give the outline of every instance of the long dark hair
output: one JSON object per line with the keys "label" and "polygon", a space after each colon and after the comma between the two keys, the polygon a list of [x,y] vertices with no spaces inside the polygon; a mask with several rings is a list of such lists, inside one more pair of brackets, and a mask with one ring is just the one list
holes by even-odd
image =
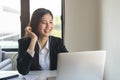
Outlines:
{"label": "long dark hair", "polygon": [[39,38],[38,26],[40,22],[42,17],[46,14],[50,14],[52,17],[53,20],[53,15],[50,10],[43,8],[39,8],[37,9],[33,12],[30,23],[31,28],[32,26],[32,30]]}

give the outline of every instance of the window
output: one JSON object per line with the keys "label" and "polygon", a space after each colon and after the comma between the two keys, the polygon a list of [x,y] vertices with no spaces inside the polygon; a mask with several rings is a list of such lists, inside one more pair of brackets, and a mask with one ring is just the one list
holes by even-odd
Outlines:
{"label": "window", "polygon": [[8,48],[6,49],[10,48],[14,49],[12,48],[16,48],[18,47],[18,43],[17,41],[20,37],[21,33],[20,35],[21,28],[19,27],[21,26],[20,23],[20,1],[18,0],[0,0],[0,26],[1,24],[0,29],[0,44],[2,48]]}
{"label": "window", "polygon": [[61,3],[62,5],[62,0],[0,0],[0,23],[1,21],[0,26],[1,24],[0,29],[0,44],[3,50],[4,49],[6,51],[10,51],[17,50],[18,46],[18,39],[22,37],[24,34],[24,30],[25,28],[28,24],[30,20],[31,15],[35,9],[42,7],[49,9],[53,13],[54,19],[54,27],[55,25],[52,35],[63,38],[63,31],[62,33],[63,27],[62,28],[63,24],[63,21],[61,19],[61,15],[63,18],[62,12],[62,8]]}

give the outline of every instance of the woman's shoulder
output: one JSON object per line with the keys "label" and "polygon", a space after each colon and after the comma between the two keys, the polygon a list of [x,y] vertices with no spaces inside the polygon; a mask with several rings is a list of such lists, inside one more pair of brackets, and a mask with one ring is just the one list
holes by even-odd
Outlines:
{"label": "woman's shoulder", "polygon": [[54,40],[62,40],[60,37],[50,36],[49,39]]}
{"label": "woman's shoulder", "polygon": [[63,41],[60,37],[50,36],[49,41],[50,39],[50,42],[57,45],[58,44],[64,43],[63,42]]}

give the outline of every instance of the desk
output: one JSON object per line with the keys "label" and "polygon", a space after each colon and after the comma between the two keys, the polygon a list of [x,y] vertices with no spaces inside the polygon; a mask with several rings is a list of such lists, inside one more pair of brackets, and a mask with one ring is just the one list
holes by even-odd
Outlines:
{"label": "desk", "polygon": [[[8,79],[9,80],[24,80],[20,78],[25,77],[26,79],[27,80],[46,80],[47,77],[56,76],[57,73],[55,69],[54,71],[31,71],[26,75],[25,76],[19,75],[19,77]],[[14,72],[19,73],[16,71],[11,71]],[[8,72],[10,71],[6,71],[6,73]]]}

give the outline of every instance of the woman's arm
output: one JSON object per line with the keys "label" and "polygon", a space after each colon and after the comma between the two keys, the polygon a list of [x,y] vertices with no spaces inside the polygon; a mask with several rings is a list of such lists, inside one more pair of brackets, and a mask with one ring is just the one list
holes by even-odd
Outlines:
{"label": "woman's arm", "polygon": [[18,53],[17,62],[17,68],[19,72],[20,73],[24,75],[28,73],[30,69],[31,63],[32,65],[32,60],[33,58],[32,57],[27,51],[30,41],[30,38],[29,40],[25,39],[21,39],[18,41],[19,45]]}

